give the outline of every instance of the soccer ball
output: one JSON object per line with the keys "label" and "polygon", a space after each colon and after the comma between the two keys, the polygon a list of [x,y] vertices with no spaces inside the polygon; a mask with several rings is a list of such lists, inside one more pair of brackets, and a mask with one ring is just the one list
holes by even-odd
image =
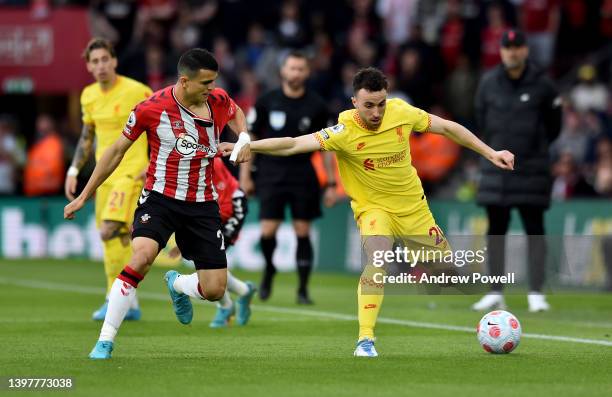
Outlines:
{"label": "soccer ball", "polygon": [[522,332],[520,323],[516,317],[509,312],[501,310],[496,310],[484,315],[480,321],[477,328],[477,337],[482,347],[488,352],[497,354],[510,353],[519,345]]}

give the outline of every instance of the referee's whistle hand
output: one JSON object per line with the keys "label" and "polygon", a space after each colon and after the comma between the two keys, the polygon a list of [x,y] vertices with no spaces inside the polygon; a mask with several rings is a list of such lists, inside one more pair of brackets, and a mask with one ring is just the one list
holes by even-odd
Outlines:
{"label": "referee's whistle hand", "polygon": [[502,169],[510,170],[514,170],[514,156],[510,151],[505,150],[495,152],[491,159],[492,162],[498,167]]}

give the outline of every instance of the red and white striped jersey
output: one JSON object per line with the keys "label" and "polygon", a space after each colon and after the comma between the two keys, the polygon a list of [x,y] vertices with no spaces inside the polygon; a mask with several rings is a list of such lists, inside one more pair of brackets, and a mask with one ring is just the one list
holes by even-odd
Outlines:
{"label": "red and white striped jersey", "polygon": [[217,153],[217,148],[220,134],[228,121],[234,118],[237,108],[234,102],[223,89],[215,88],[210,94],[206,103],[210,111],[211,119],[202,119],[179,103],[174,94],[173,85],[154,93],[146,100],[137,105],[130,115],[123,132],[128,139],[136,140],[145,130],[150,148],[150,161],[147,173],[145,188],[178,200],[193,202],[216,200],[218,196],[213,182],[214,166],[213,159]]}
{"label": "red and white striped jersey", "polygon": [[238,180],[235,178],[227,168],[220,157],[214,159],[215,167],[215,172],[213,175],[214,184],[219,195],[218,202],[222,224],[225,224],[230,217],[234,216],[234,208],[232,200],[234,197],[236,191],[240,188]]}

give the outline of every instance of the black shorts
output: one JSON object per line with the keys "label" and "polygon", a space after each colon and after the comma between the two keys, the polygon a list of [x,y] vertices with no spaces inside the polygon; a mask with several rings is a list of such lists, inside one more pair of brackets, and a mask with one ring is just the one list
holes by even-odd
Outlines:
{"label": "black shorts", "polygon": [[163,249],[171,235],[175,232],[175,239],[183,257],[194,262],[197,270],[227,268],[224,239],[222,230],[218,205],[216,201],[196,202],[186,202],[170,198],[153,191],[143,191],[134,218],[132,237],[146,237],[155,240],[159,245],[159,250]]}
{"label": "black shorts", "polygon": [[260,202],[260,206],[259,219],[266,219],[285,220],[285,208],[288,204],[291,209],[291,215],[293,220],[312,220],[321,216],[321,212],[320,201],[321,197],[320,190],[317,185],[306,187],[284,187],[276,185],[262,186],[257,185],[258,195]]}

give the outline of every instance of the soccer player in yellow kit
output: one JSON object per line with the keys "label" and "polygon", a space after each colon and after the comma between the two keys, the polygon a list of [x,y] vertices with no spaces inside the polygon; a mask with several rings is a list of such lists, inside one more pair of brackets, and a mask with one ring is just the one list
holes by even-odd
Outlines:
{"label": "soccer player in yellow kit", "polygon": [[[378,355],[374,347],[374,329],[383,298],[383,285],[374,283],[372,275],[374,268],[371,261],[371,253],[376,250],[392,250],[394,237],[415,238],[424,246],[445,250],[450,248],[443,234],[436,224],[427,204],[420,180],[411,162],[409,143],[409,136],[412,131],[438,133],[446,136],[458,143],[477,152],[502,169],[513,170],[514,154],[504,150],[497,151],[486,145],[467,129],[456,123],[431,114],[412,106],[400,99],[387,99],[387,80],[382,72],[374,68],[365,68],[356,73],[353,82],[354,96],[352,100],[355,109],[345,111],[339,114],[338,124],[315,133],[294,138],[274,138],[255,141],[243,147],[238,154],[237,163],[250,158],[250,152],[284,156],[321,150],[336,152],[341,179],[348,195],[351,199],[351,206],[359,228],[366,254],[370,258],[363,271],[358,288],[358,304],[359,336],[354,356],[374,357]],[[234,147],[230,145],[224,151],[225,156]],[[362,285],[366,291],[362,294]]]}
{"label": "soccer player in yellow kit", "polygon": [[[106,149],[113,144],[122,133],[123,128],[134,106],[151,95],[151,89],[143,84],[116,73],[117,59],[112,44],[103,39],[95,38],[88,43],[84,53],[87,68],[97,82],[85,87],[81,95],[81,101],[83,128],[72,164],[68,171],[65,183],[65,193],[67,198],[72,201],[76,192],[78,173],[88,160],[95,144],[95,157],[98,162]],[[116,170],[96,191],[95,208],[96,223],[103,243],[105,273],[107,278],[107,293],[118,275],[131,258],[130,229],[139,194],[142,189],[145,169],[149,162],[147,141],[143,134],[131,147]],[[136,297],[125,318],[127,320],[139,320],[141,315]],[[107,301],[93,313],[93,319],[103,321],[106,313]]]}

